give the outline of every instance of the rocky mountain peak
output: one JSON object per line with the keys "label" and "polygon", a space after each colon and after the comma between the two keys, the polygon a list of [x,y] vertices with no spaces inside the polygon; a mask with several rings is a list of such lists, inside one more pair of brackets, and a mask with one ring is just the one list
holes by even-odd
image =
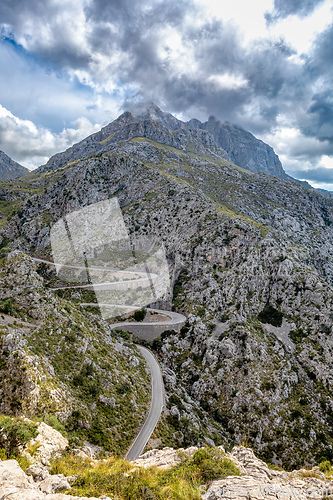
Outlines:
{"label": "rocky mountain peak", "polygon": [[132,110],[133,115],[139,120],[142,121],[147,119],[151,119],[160,123],[169,129],[174,131],[185,127],[184,123],[176,118],[171,113],[163,112],[158,106],[151,102],[147,103],[137,104]]}
{"label": "rocky mountain peak", "polygon": [[200,129],[206,131],[212,135],[217,146],[226,151],[229,160],[241,167],[254,172],[264,172],[284,180],[292,180],[284,171],[281,163],[278,157],[272,148],[241,127],[228,122],[222,122],[213,115],[210,115],[207,121],[203,123],[199,120],[194,118],[185,123],[169,113],[165,113],[157,106],[153,103],[139,104],[132,110],[134,116],[141,121],[148,119],[152,119],[163,125],[171,131],[182,129],[186,129],[191,131]]}
{"label": "rocky mountain peak", "polygon": [[144,137],[183,150],[191,150],[204,155],[216,154],[247,170],[254,172],[263,172],[284,180],[289,181],[293,179],[286,174],[278,157],[272,148],[249,132],[238,126],[227,122],[223,123],[212,115],[204,124],[199,120],[194,118],[187,122],[183,122],[171,114],[163,111],[156,104],[151,103],[140,103],[133,106],[130,111],[126,111],[115,120],[96,133],[76,144],[64,152],[54,155],[40,171],[54,169],[77,160],[82,159],[94,153],[110,151],[118,141],[131,140],[136,137]]}

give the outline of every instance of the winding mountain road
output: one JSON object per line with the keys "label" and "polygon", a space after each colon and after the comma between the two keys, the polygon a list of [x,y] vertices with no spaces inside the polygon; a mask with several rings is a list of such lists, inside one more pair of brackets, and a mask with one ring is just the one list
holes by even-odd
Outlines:
{"label": "winding mountain road", "polygon": [[[134,460],[139,457],[146,445],[158,422],[164,407],[164,385],[161,370],[158,362],[152,352],[142,346],[138,346],[139,350],[145,358],[151,374],[152,389],[150,409],[147,417],[142,427],[126,455],[127,460]],[[154,329],[157,325],[162,327],[162,330],[167,330],[170,326],[179,327],[187,321],[185,316],[176,312],[147,308],[148,311],[159,313],[169,317],[168,320],[152,322],[123,322],[110,324],[111,329],[126,329],[126,327],[144,327],[147,331]],[[71,286],[62,288],[89,288],[100,287],[104,289],[110,289],[114,288],[115,283],[102,283],[102,284]],[[81,303],[81,306],[100,306],[113,307],[113,304]],[[33,258],[34,262],[45,263],[51,265],[56,265],[58,264],[43,259]],[[147,273],[141,272],[134,272],[142,278]],[[81,269],[81,266],[65,266],[68,267],[73,267]],[[129,309],[140,309],[130,305]],[[120,307],[128,308],[125,305]],[[140,278],[135,281],[140,282]]]}
{"label": "winding mountain road", "polygon": [[131,446],[126,456],[127,460],[134,460],[140,456],[146,445],[158,422],[164,406],[164,388],[162,375],[160,367],[154,355],[147,349],[141,346],[137,346],[146,360],[151,373],[152,385],[151,404],[148,416],[138,435]]}
{"label": "winding mountain road", "polygon": [[[125,322],[110,324],[111,329],[116,329],[120,327],[129,326],[145,326],[150,327],[158,325],[173,326],[182,324],[186,321],[186,317],[184,315],[172,311],[156,309],[151,308],[147,308],[147,311],[155,312],[160,314],[164,314],[170,318],[169,320],[161,321],[153,322],[155,323],[142,321],[143,322]],[[105,304],[99,304],[103,306]],[[93,305],[92,303],[88,305]]]}

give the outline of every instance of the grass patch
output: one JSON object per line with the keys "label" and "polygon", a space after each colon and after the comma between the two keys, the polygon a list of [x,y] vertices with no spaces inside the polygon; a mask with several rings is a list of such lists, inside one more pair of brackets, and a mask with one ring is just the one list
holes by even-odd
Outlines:
{"label": "grass patch", "polygon": [[76,456],[68,454],[53,461],[52,466],[52,474],[76,475],[77,479],[71,491],[73,495],[99,496],[103,494],[123,500],[199,500],[203,491],[202,486],[212,480],[240,474],[239,470],[225,455],[223,451],[217,448],[201,448],[190,458],[182,454],[180,464],[168,470],[161,470],[156,467],[142,468],[133,467],[132,463],[121,459],[111,458],[103,462],[92,463],[88,460],[83,460]]}

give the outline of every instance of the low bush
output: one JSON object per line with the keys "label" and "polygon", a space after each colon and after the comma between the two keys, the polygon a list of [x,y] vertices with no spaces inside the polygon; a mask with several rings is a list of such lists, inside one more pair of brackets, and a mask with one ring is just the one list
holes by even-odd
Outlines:
{"label": "low bush", "polygon": [[124,460],[113,458],[93,464],[88,460],[83,460],[76,456],[69,454],[54,460],[52,464],[52,474],[76,475],[77,479],[72,488],[72,495],[99,496],[103,494],[123,500],[199,500],[203,491],[202,485],[212,480],[240,474],[238,469],[225,455],[222,450],[215,448],[202,448],[195,452],[192,458],[182,455],[180,464],[167,470],[162,470],[155,467],[143,468],[134,467],[131,463]]}
{"label": "low bush", "polygon": [[326,461],[322,461],[319,466],[319,470],[324,473],[331,471],[332,467],[332,466],[329,460],[324,460]]}
{"label": "low bush", "polygon": [[135,321],[139,322],[143,321],[146,315],[146,309],[144,308],[139,310],[138,310],[134,312],[133,316]]}
{"label": "low bush", "polygon": [[266,304],[264,308],[258,315],[258,319],[263,323],[271,324],[272,326],[279,327],[282,325],[283,315],[282,313],[269,304]]}
{"label": "low bush", "polygon": [[13,418],[2,416],[0,418],[0,449],[4,450],[4,454],[8,457],[12,456],[17,457],[20,455],[19,450],[20,447],[25,444],[38,435],[38,429],[37,425],[23,420],[19,418]]}

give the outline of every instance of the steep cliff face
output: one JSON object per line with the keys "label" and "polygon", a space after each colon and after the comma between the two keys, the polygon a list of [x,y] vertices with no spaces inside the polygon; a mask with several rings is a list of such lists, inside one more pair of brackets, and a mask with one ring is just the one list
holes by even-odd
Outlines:
{"label": "steep cliff face", "polygon": [[211,116],[208,121],[198,126],[209,132],[213,135],[216,143],[226,151],[230,160],[237,165],[253,172],[264,172],[284,180],[290,180],[290,177],[285,174],[281,163],[278,157],[270,146],[255,137],[249,132],[236,125],[229,123],[222,123]]}
{"label": "steep cliff face", "polygon": [[26,175],[29,173],[29,170],[13,160],[7,155],[4,152],[0,151],[0,180],[7,180],[12,179]]}

